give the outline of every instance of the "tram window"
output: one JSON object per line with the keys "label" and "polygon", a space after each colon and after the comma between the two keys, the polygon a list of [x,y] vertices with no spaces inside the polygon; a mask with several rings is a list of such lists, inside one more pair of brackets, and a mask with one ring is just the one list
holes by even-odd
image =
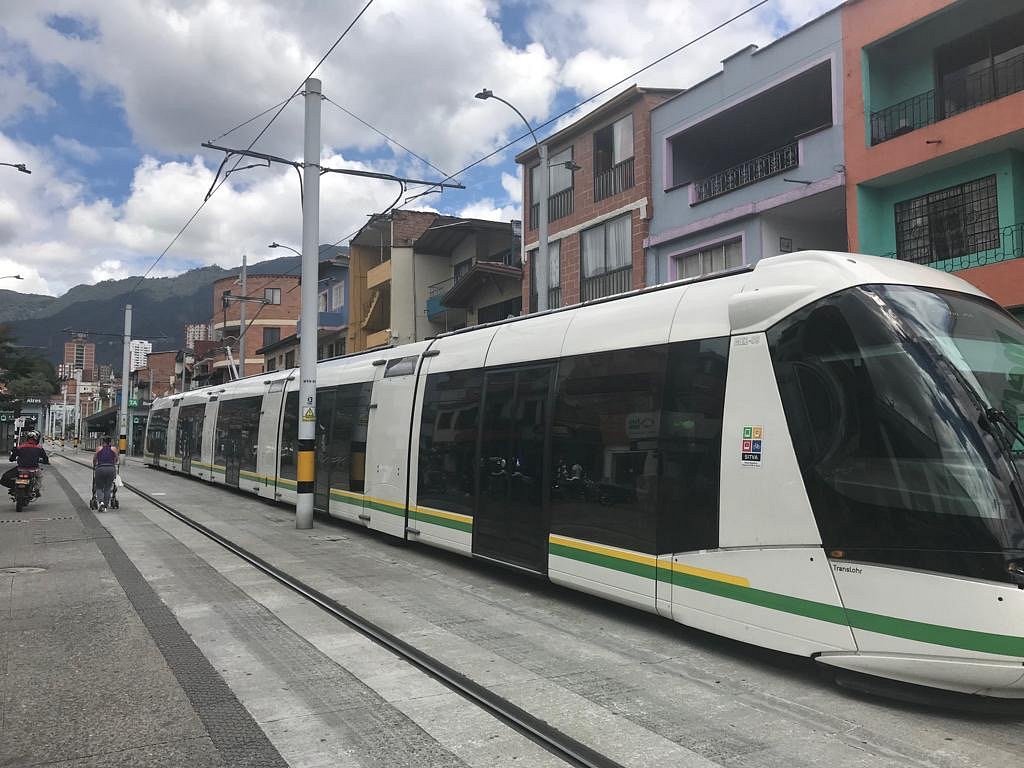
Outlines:
{"label": "tram window", "polygon": [[369,407],[372,389],[372,381],[339,386],[317,393],[329,407],[329,413],[322,410],[317,422],[318,462],[330,466],[330,487],[362,493],[365,489],[365,460]]}
{"label": "tram window", "polygon": [[473,515],[476,466],[475,460],[479,413],[484,373],[478,370],[464,370],[447,373],[430,374],[427,378],[420,426],[417,492],[417,504],[469,515]]}
{"label": "tram window", "polygon": [[[963,382],[995,375],[970,368],[958,375],[948,344],[965,343],[957,334],[987,312],[990,334],[1003,315],[980,300],[901,286],[853,288],[820,300],[779,323],[768,335],[779,388],[798,462],[826,549],[864,549],[862,556],[906,564],[913,553],[928,551],[995,552],[1024,536],[1009,490],[1010,483],[994,437],[979,428],[979,405]],[[949,335],[948,341],[938,338],[936,328]],[[950,557],[943,567],[955,567]]]}
{"label": "tram window", "polygon": [[226,466],[228,460],[237,461],[240,469],[252,472],[256,471],[256,456],[258,448],[258,432],[262,399],[262,395],[228,400],[221,400],[216,425],[215,448],[214,462],[219,465]]}
{"label": "tram window", "polygon": [[154,454],[163,454],[166,450],[166,435],[169,422],[169,409],[160,409],[152,412],[149,418],[147,428],[146,448],[147,452]]}
{"label": "tram window", "polygon": [[551,532],[643,552],[657,553],[658,525],[659,423],[668,352],[666,345],[570,357],[560,361],[558,386],[552,431],[552,456]]}
{"label": "tram window", "polygon": [[176,455],[183,457],[187,448],[191,459],[201,460],[201,450],[203,426],[205,418],[205,404],[182,406],[179,411],[176,434]]}
{"label": "tram window", "polygon": [[718,547],[721,449],[722,426],[729,343],[728,337],[678,343],[670,346],[665,392],[660,421],[660,455],[658,552],[662,554]]}
{"label": "tram window", "polygon": [[296,465],[298,422],[298,391],[291,391],[286,396],[282,422],[280,449],[280,478],[296,480]]}
{"label": "tram window", "polygon": [[399,357],[388,361],[385,371],[384,378],[405,375],[411,375],[415,373],[418,356]]}

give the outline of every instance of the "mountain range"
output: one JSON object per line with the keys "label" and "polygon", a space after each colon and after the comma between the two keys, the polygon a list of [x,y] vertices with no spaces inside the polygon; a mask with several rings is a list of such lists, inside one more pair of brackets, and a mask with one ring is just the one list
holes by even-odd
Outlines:
{"label": "mountain range", "polygon": [[[96,343],[96,364],[111,364],[120,373],[125,303],[133,305],[132,338],[152,340],[154,351],[184,347],[184,326],[188,323],[209,321],[214,311],[213,283],[219,279],[238,274],[240,270],[211,266],[194,269],[173,277],[145,278],[139,283],[139,276],[75,286],[59,297],[0,290],[0,324],[7,325],[19,346],[35,348],[55,365],[63,361],[64,345],[72,336],[66,329],[92,332],[89,338]],[[299,257],[285,257],[263,261],[248,267],[248,275],[299,273]],[[327,258],[338,253],[339,249],[322,257]]]}

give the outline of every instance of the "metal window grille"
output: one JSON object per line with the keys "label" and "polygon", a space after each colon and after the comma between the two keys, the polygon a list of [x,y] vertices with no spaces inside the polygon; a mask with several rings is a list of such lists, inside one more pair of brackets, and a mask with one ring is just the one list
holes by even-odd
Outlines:
{"label": "metal window grille", "polygon": [[965,256],[999,247],[1000,241],[996,176],[992,175],[932,192],[922,196],[897,203],[894,208],[898,259],[921,264],[927,264]]}

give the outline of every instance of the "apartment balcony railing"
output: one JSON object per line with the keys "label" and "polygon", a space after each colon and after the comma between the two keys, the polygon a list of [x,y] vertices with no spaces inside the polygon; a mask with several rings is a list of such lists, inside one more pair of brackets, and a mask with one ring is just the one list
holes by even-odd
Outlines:
{"label": "apartment balcony railing", "polygon": [[916,95],[871,114],[871,144],[875,145],[1014,93],[1024,90],[1024,53],[996,64],[956,78],[946,78],[941,92],[932,90]]}
{"label": "apartment balcony railing", "polygon": [[581,301],[587,301],[626,292],[632,290],[632,267],[630,266],[591,277],[581,279]]}
{"label": "apartment balcony railing", "polygon": [[453,286],[455,282],[454,277],[433,284],[428,287],[428,297],[426,305],[427,316],[431,319],[444,312],[446,308],[442,303],[442,298]]}
{"label": "apartment balcony railing", "polygon": [[1016,258],[1024,258],[1024,221],[991,232],[972,234],[969,239],[974,243],[967,242],[968,238],[948,234],[943,241],[941,247],[933,247],[923,253],[919,252],[911,255],[888,252],[885,256],[927,265],[944,271],[951,272],[982,266]]}
{"label": "apartment balcony railing", "polygon": [[[561,298],[560,287],[556,287],[548,289],[548,309],[555,309],[561,306]],[[537,292],[531,292],[529,312],[536,312],[538,308]]]}
{"label": "apartment balcony railing", "polygon": [[797,141],[784,146],[733,166],[711,176],[693,183],[692,204],[699,203],[725,194],[799,166],[799,153]]}
{"label": "apartment balcony railing", "polygon": [[[550,222],[565,217],[573,212],[573,188],[570,187],[553,194],[549,196],[548,203],[548,221]],[[529,223],[529,229],[535,229],[538,227],[539,217],[539,203],[535,203],[531,205]]]}
{"label": "apartment balcony railing", "polygon": [[634,164],[634,158],[631,157],[595,175],[594,186],[594,198],[595,202],[622,192],[633,187],[635,183]]}

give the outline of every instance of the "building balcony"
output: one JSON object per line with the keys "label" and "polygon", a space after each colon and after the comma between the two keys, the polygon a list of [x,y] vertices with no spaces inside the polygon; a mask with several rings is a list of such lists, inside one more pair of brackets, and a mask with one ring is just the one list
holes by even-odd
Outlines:
{"label": "building balcony", "polygon": [[[484,286],[520,286],[522,279],[522,269],[518,261],[518,253],[510,251],[502,261],[474,260],[460,270],[451,280],[436,284],[437,289],[445,291],[438,295],[442,308],[466,308],[476,303],[476,297]],[[430,304],[428,297],[428,315]]]}
{"label": "building balcony", "polygon": [[373,289],[391,281],[392,277],[392,267],[391,260],[389,259],[372,268],[367,273],[367,289]]}
{"label": "building balcony", "polygon": [[872,113],[870,117],[870,141],[873,146],[1020,91],[1024,91],[1024,53],[954,78],[946,78],[942,90],[932,89],[915,95]]}
{"label": "building balcony", "polygon": [[910,251],[903,249],[883,254],[888,257],[925,265],[947,272],[954,272],[1024,257],[1024,221],[1006,227],[973,233],[947,232],[932,236],[930,245]]}
{"label": "building balcony", "polygon": [[632,290],[632,267],[631,266],[581,279],[581,301],[588,301],[627,292]]}
{"label": "building balcony", "polygon": [[449,278],[449,279],[430,285],[428,289],[428,298],[426,304],[426,312],[428,319],[432,320],[443,314],[447,311],[447,307],[444,306],[443,301],[444,294],[448,292],[454,284],[455,278]]}
{"label": "building balcony", "polygon": [[[552,288],[548,289],[548,309],[555,309],[561,307],[561,296],[560,287],[557,286]],[[530,305],[529,312],[535,312],[538,310],[538,294],[533,290],[530,297]]]}
{"label": "building balcony", "polygon": [[376,332],[367,334],[366,339],[366,348],[371,348],[385,346],[391,344],[391,332],[390,327]]}
{"label": "building balcony", "polygon": [[[573,188],[570,187],[550,195],[548,201],[548,221],[552,222],[570,215],[573,211]],[[539,222],[539,202],[531,205],[529,221],[529,229],[537,229]]]}
{"label": "building balcony", "polygon": [[635,186],[634,158],[630,157],[606,170],[596,173],[594,181],[594,201],[596,202],[620,193]]}
{"label": "building balcony", "polygon": [[691,189],[691,205],[697,204],[758,182],[797,167],[799,163],[799,146],[797,142],[793,142],[754,158],[742,162],[703,179],[693,182]]}
{"label": "building balcony", "polygon": [[[318,328],[321,330],[339,330],[347,326],[346,314],[340,311],[332,312],[322,311],[318,313]],[[296,335],[301,334],[301,318],[296,325]]]}

